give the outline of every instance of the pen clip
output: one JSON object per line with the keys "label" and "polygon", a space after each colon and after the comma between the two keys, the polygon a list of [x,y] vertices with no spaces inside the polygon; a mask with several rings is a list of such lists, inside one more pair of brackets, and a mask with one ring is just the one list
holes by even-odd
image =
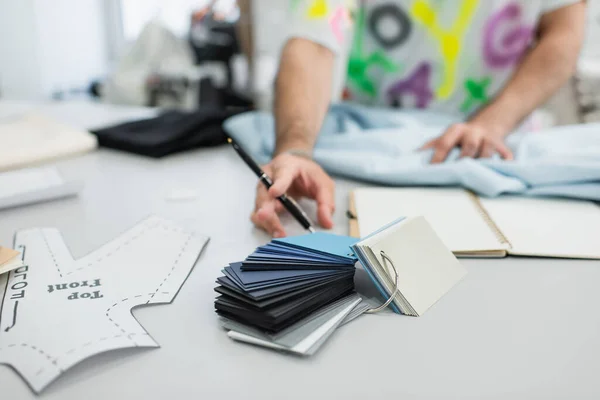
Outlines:
{"label": "pen clip", "polygon": [[259,177],[259,180],[263,181],[269,188],[273,185],[273,183],[269,176],[264,173]]}

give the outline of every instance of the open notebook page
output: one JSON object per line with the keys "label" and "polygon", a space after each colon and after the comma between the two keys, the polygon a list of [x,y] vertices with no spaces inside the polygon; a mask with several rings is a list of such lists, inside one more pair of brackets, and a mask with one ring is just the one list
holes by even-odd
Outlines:
{"label": "open notebook page", "polygon": [[462,189],[442,188],[366,188],[353,191],[359,225],[360,236],[364,237],[384,225],[400,217],[424,216],[447,247],[455,253],[466,253],[485,252],[502,250],[506,248],[499,240],[482,217],[481,212],[475,204],[469,193]]}
{"label": "open notebook page", "polygon": [[559,199],[545,199],[509,196],[490,199],[481,198],[481,203],[498,227],[507,238],[512,246],[509,253],[514,255],[580,258],[600,258],[600,207],[591,202]]}

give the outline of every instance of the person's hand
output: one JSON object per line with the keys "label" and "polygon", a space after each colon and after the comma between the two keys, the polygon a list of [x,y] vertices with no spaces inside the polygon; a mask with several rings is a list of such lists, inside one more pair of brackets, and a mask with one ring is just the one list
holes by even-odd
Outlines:
{"label": "person's hand", "polygon": [[513,159],[513,155],[511,151],[504,143],[504,139],[508,133],[498,130],[490,129],[473,122],[453,124],[447,129],[443,135],[425,144],[422,149],[434,149],[434,153],[430,163],[441,163],[445,161],[450,151],[457,146],[461,148],[461,152],[460,157],[481,158],[491,158],[496,152],[504,159],[509,160]]}
{"label": "person's hand", "polygon": [[267,191],[265,186],[260,182],[258,182],[255,208],[251,216],[251,220],[256,226],[265,230],[274,237],[284,237],[286,234],[279,217],[280,212],[287,212],[277,198],[285,193],[297,200],[305,196],[316,201],[318,208],[318,221],[321,226],[328,229],[333,226],[332,215],[335,208],[334,196],[335,192],[335,186],[334,182],[317,163],[304,158],[288,154],[281,154],[273,159],[269,164],[263,166],[263,170],[273,181],[272,187]]}

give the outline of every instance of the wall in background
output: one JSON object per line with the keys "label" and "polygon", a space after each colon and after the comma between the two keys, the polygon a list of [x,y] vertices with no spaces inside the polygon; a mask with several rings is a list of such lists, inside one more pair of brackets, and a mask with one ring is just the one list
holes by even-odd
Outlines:
{"label": "wall in background", "polygon": [[46,94],[78,88],[86,88],[90,81],[103,76],[108,70],[108,53],[105,15],[103,5],[103,0],[36,0],[36,10],[35,17],[38,30],[40,68],[42,75],[42,93]]}
{"label": "wall in background", "polygon": [[[209,4],[211,0],[105,0],[105,7],[106,11],[109,41],[110,58],[111,62],[116,62],[121,54],[127,51],[139,35],[146,24],[155,18],[176,35],[184,38],[189,33],[191,13],[197,11]],[[216,11],[227,15],[229,20],[236,20],[239,14],[235,5],[235,0],[218,0],[214,6]]]}
{"label": "wall in background", "polygon": [[40,79],[38,72],[39,67],[37,53],[37,44],[35,22],[32,13],[34,6],[34,0],[19,0],[17,1],[0,1],[0,96],[11,98],[34,98],[38,96]]}
{"label": "wall in background", "polygon": [[[27,100],[41,100],[50,98],[55,92],[68,92],[75,89],[86,89],[92,80],[104,77],[119,57],[135,39],[145,24],[157,16],[177,35],[186,35],[189,28],[191,12],[207,4],[209,0],[0,0],[0,96],[4,99]],[[235,0],[219,0],[217,9],[223,12],[233,8]]]}
{"label": "wall in background", "polygon": [[108,70],[107,28],[104,0],[13,0],[0,2],[0,93],[4,99],[29,100],[49,99],[54,92],[86,88],[91,80],[103,76]]}
{"label": "wall in background", "polygon": [[596,58],[600,59],[600,0],[587,0],[588,8],[588,17],[586,41],[582,51],[582,58]]}
{"label": "wall in background", "polygon": [[[189,31],[190,23],[190,18],[193,12],[202,8],[209,4],[211,0],[120,0],[121,5],[124,36],[127,41],[131,41],[135,40],[147,22],[156,17],[157,17],[175,34],[182,37],[186,35]],[[214,6],[215,11],[224,13],[233,19],[237,19],[238,14],[236,11],[235,0],[218,0]]]}

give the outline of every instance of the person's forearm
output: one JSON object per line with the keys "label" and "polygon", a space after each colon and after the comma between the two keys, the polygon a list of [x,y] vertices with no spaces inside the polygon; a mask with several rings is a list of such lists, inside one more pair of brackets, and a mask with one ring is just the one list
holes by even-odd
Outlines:
{"label": "person's forearm", "polygon": [[506,135],[538,107],[544,103],[567,81],[574,71],[583,38],[583,27],[572,26],[540,33],[540,40],[536,47],[532,49],[503,90],[492,102],[477,113],[471,120]]}
{"label": "person's forearm", "polygon": [[331,98],[331,92],[334,56],[331,51],[315,43],[302,39],[292,39],[286,45],[283,51],[276,83],[274,112],[276,123],[276,155],[291,150],[297,150],[311,152],[314,146]]}
{"label": "person's forearm", "polygon": [[254,49],[252,15],[252,5],[251,0],[238,0],[237,3],[239,8],[240,16],[236,25],[236,32],[242,51],[246,57],[246,59],[249,71],[249,76],[253,76],[253,70],[254,60],[253,53]]}

